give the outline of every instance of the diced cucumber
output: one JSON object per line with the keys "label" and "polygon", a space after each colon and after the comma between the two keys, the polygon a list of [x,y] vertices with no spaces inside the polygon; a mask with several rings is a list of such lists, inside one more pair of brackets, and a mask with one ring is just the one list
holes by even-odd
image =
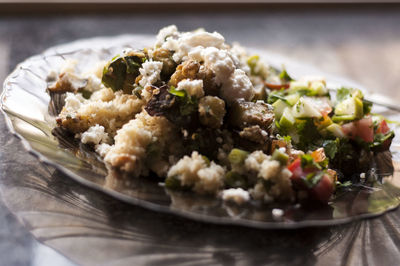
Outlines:
{"label": "diced cucumber", "polygon": [[292,106],[296,104],[300,98],[300,95],[297,93],[292,93],[294,94],[289,94],[289,95],[285,97],[286,101]]}
{"label": "diced cucumber", "polygon": [[351,94],[352,97],[357,97],[355,98],[363,99],[364,96],[361,90],[357,89],[354,89]]}
{"label": "diced cucumber", "polygon": [[274,112],[276,119],[280,119],[283,113],[284,109],[288,107],[289,105],[282,100],[280,99],[279,99],[274,103],[272,105],[274,109]]}
{"label": "diced cucumber", "polygon": [[297,103],[293,106],[292,111],[294,117],[297,118],[308,118],[306,117],[312,118],[310,117],[317,118],[322,117],[322,114],[313,106],[312,102],[308,100],[303,97],[301,97]]}
{"label": "diced cucumber", "polygon": [[359,119],[363,117],[363,103],[361,99],[357,97],[350,97],[338,103],[335,108],[335,115],[340,116],[354,116],[354,119]]}
{"label": "diced cucumber", "polygon": [[328,91],[325,85],[322,81],[319,80],[311,82],[310,89],[313,93],[313,95],[325,95],[329,92]]}
{"label": "diced cucumber", "polygon": [[346,121],[352,121],[356,119],[358,119],[353,115],[335,115],[332,117],[332,121],[338,123]]}
{"label": "diced cucumber", "polygon": [[335,123],[334,123],[330,125],[326,128],[326,129],[330,132],[336,137],[341,138],[345,138],[345,135],[343,131],[342,130],[341,126]]}
{"label": "diced cucumber", "polygon": [[249,154],[248,152],[240,149],[235,148],[233,149],[232,149],[228,156],[228,158],[231,164],[242,164],[246,159]]}
{"label": "diced cucumber", "polygon": [[287,128],[289,128],[293,126],[296,121],[293,115],[292,114],[291,108],[287,107],[288,108],[285,108],[279,122],[280,126]]}
{"label": "diced cucumber", "polygon": [[271,159],[274,160],[278,161],[281,165],[286,165],[289,158],[289,156],[285,153],[278,149],[275,149],[275,150],[272,155]]}
{"label": "diced cucumber", "polygon": [[302,80],[295,80],[297,81],[292,81],[291,80],[289,89],[293,91],[302,90],[307,90],[309,89],[309,85],[308,81]]}

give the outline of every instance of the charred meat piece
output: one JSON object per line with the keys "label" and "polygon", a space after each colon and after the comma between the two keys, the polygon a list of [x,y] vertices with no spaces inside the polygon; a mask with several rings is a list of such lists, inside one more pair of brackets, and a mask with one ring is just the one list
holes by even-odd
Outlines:
{"label": "charred meat piece", "polygon": [[230,113],[228,121],[232,126],[242,129],[246,128],[246,127],[258,125],[262,129],[269,133],[272,127],[274,119],[274,114],[272,106],[261,101],[253,102],[248,102],[242,99],[240,99],[235,101],[232,105],[230,109]]}

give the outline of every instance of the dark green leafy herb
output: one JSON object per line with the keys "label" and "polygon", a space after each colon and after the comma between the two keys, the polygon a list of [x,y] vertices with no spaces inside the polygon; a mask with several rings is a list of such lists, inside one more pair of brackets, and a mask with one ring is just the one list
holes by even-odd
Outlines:
{"label": "dark green leafy herb", "polygon": [[307,118],[305,119],[297,120],[295,125],[296,127],[296,131],[299,137],[299,141],[295,144],[296,147],[304,151],[313,150],[317,148],[315,145],[318,140],[323,139],[314,123],[312,118]]}
{"label": "dark green leafy herb", "polygon": [[373,103],[369,101],[364,99],[363,102],[363,114],[365,115],[370,113],[372,108]]}
{"label": "dark green leafy herb", "polygon": [[139,86],[137,86],[133,91],[133,93],[137,98],[142,99],[141,93],[143,89],[143,87]]}
{"label": "dark green leafy herb", "polygon": [[191,114],[197,111],[198,107],[198,103],[196,98],[195,97],[191,97],[187,94],[185,90],[177,90],[175,87],[171,86],[168,91],[171,94],[178,97],[180,112],[182,116],[186,116]]}
{"label": "dark green leafy herb", "polygon": [[92,93],[93,92],[83,89],[79,89],[78,91],[80,92],[85,99],[89,99],[91,97]]}
{"label": "dark green leafy herb", "polygon": [[331,159],[334,159],[338,151],[339,139],[335,139],[337,140],[327,140],[323,141],[322,147],[324,148],[324,151],[327,157]]}
{"label": "dark green leafy herb", "polygon": [[306,187],[312,188],[318,184],[321,179],[325,174],[325,172],[323,171],[319,171],[317,172],[309,173],[304,180],[304,183],[308,186]]}
{"label": "dark green leafy herb", "polygon": [[386,134],[378,133],[374,135],[374,140],[372,144],[370,144],[370,146],[371,148],[380,146],[381,145],[386,141],[393,138],[394,137],[394,133],[395,132],[391,131]]}
{"label": "dark green leafy herb", "polygon": [[351,89],[343,87],[339,89],[338,89],[336,93],[336,98],[338,102],[340,102],[351,96]]}
{"label": "dark green leafy herb", "polygon": [[171,94],[178,97],[185,98],[187,97],[187,94],[185,90],[177,90],[174,86],[170,86],[169,90],[167,91]]}
{"label": "dark green leafy herb", "polygon": [[170,189],[178,189],[182,188],[181,185],[181,183],[177,176],[170,176],[172,177],[167,177],[165,181],[165,186]]}
{"label": "dark green leafy herb", "polygon": [[283,89],[281,90],[276,90],[271,92],[268,96],[267,102],[270,104],[273,104],[275,102],[279,99],[280,99],[286,103],[288,103],[289,104],[285,98],[286,94],[287,94],[285,90]]}
{"label": "dark green leafy herb", "polygon": [[134,82],[137,76],[140,74],[139,69],[142,63],[142,58],[137,56],[130,56],[120,57],[116,56],[118,57],[113,58],[109,64],[103,70],[102,82],[105,86],[110,88],[115,91],[119,90],[123,90],[128,93],[132,91]]}
{"label": "dark green leafy herb", "polygon": [[181,101],[180,100],[181,105],[180,106],[180,112],[182,116],[185,116],[190,115],[198,111],[198,105],[197,100],[196,98],[188,97]]}
{"label": "dark green leafy herb", "polygon": [[283,136],[283,140],[287,143],[291,143],[292,139],[292,137],[288,135],[287,136]]}
{"label": "dark green leafy herb", "polygon": [[158,156],[160,152],[159,145],[157,142],[153,142],[149,144],[148,144],[146,148],[146,154],[148,158],[158,157],[156,156]]}
{"label": "dark green leafy herb", "polygon": [[203,155],[202,156],[203,160],[206,162],[207,166],[210,166],[211,163],[208,157]]}
{"label": "dark green leafy herb", "polygon": [[342,183],[343,182],[338,181],[337,180],[335,184],[336,188],[337,189],[341,189],[349,187],[353,184],[352,183],[351,181],[346,181]]}
{"label": "dark green leafy herb", "polygon": [[306,168],[313,168],[320,169],[321,171],[322,167],[319,164],[314,161],[313,157],[309,154],[305,154],[301,156],[301,165],[303,169]]}
{"label": "dark green leafy herb", "polygon": [[280,80],[284,83],[287,83],[294,80],[287,72],[285,68],[283,67],[282,71],[279,75]]}

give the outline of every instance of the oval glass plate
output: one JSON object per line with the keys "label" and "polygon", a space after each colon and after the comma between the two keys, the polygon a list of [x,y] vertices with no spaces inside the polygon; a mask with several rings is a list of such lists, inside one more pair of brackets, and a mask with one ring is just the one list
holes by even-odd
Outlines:
{"label": "oval glass plate", "polygon": [[[376,171],[372,171],[366,175],[379,181],[355,185],[337,194],[329,205],[313,208],[276,203],[267,205],[252,203],[242,206],[225,204],[218,199],[179,192],[170,191],[159,185],[159,180],[155,178],[143,178],[133,179],[129,185],[121,185],[120,178],[116,173],[108,173],[100,158],[89,148],[58,130],[53,130],[55,124],[54,110],[56,102],[52,101],[46,91],[48,74],[53,70],[59,70],[67,59],[73,59],[78,61],[79,72],[89,70],[94,64],[108,60],[125,48],[142,48],[152,44],[155,36],[133,35],[98,38],[78,41],[49,49],[42,54],[29,58],[15,69],[5,81],[1,104],[10,130],[21,139],[25,147],[42,161],[55,167],[83,185],[106,193],[120,200],[159,212],[167,212],[200,221],[221,224],[231,224],[261,228],[294,228],[330,225],[345,223],[358,219],[376,216],[397,207],[400,202],[400,179],[398,172],[400,158],[397,152],[399,145],[395,137],[392,147],[392,155],[388,152],[379,154],[375,159]],[[290,74],[296,77],[306,74],[323,75],[321,72],[309,66],[295,62],[282,56],[261,51],[252,50],[273,66],[279,67],[284,63]],[[330,88],[336,88],[340,86],[361,87],[353,82],[324,74],[327,78]],[[394,120],[400,120],[400,112],[377,106],[373,111]],[[283,209],[284,215],[279,220],[273,217],[271,210],[275,208]],[[381,96],[369,93],[364,90],[369,99],[387,100]]]}

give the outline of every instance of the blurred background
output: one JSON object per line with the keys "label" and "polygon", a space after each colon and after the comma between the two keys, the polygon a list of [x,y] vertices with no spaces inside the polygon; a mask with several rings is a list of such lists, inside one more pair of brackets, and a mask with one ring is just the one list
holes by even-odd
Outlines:
{"label": "blurred background", "polygon": [[[218,31],[230,42],[237,41],[246,46],[272,51],[315,66],[325,72],[354,80],[370,90],[382,93],[400,101],[400,5],[395,1],[377,2],[367,1],[266,1],[217,1],[137,1],[68,1],[0,1],[0,78],[1,82],[14,69],[19,62],[52,46],[83,38],[124,34],[156,34],[161,27],[175,23],[180,30],[184,31],[202,27],[209,31]],[[0,265],[69,265],[68,261],[50,249],[40,244],[18,223],[13,215],[0,203]],[[5,123],[2,117],[0,123]]]}

